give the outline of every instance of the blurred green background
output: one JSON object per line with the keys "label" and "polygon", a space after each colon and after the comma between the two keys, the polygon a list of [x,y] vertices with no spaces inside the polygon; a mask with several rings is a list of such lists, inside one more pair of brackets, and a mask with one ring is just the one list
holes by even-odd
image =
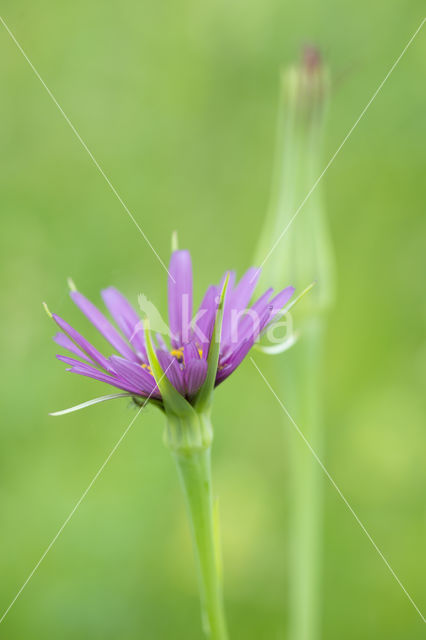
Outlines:
{"label": "blurred green background", "polygon": [[[421,21],[423,2],[279,2],[205,1],[37,2],[4,0],[1,14],[164,260],[168,261],[171,231],[178,228],[181,244],[192,251],[197,296],[229,266],[241,271],[250,264],[268,201],[273,159],[280,68],[298,57],[301,44],[312,41],[321,46],[334,78],[324,154],[325,165]],[[0,456],[0,611],[6,608],[135,413],[122,400],[56,419],[46,414],[107,392],[103,384],[67,374],[54,356],[53,326],[40,306],[42,300],[89,337],[96,336],[67,296],[66,278],[71,275],[84,293],[99,303],[99,289],[115,284],[135,303],[142,291],[165,312],[165,272],[72,133],[5,29],[0,27],[1,236],[2,356],[2,418]],[[422,30],[323,180],[338,265],[338,299],[330,319],[323,389],[327,427],[326,465],[420,608],[425,610],[425,456],[426,362],[424,277],[426,264],[425,235],[426,31]],[[173,464],[162,443],[162,416],[151,408],[137,422],[0,627],[1,638],[123,638],[201,638],[198,597],[187,523]],[[232,639],[285,639],[288,614],[288,438],[299,437],[249,362],[217,392],[215,406],[214,482],[221,503],[227,609]],[[323,604],[323,637],[327,639],[417,639],[425,636],[422,621],[329,482],[324,478],[325,510]],[[266,357],[257,357],[266,374],[270,365]]]}

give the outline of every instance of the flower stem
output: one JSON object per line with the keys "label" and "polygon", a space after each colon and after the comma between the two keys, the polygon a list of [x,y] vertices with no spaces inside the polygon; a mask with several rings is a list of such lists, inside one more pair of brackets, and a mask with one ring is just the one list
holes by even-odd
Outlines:
{"label": "flower stem", "polygon": [[226,628],[223,601],[219,551],[218,547],[217,524],[214,512],[211,475],[211,464],[210,460],[211,447],[173,452],[185,497],[193,540],[199,579],[203,627],[207,638],[214,640],[227,640],[228,636]]}
{"label": "flower stem", "polygon": [[[321,399],[322,395],[324,335],[327,313],[334,299],[334,259],[318,176],[321,175],[321,152],[325,110],[329,87],[328,73],[322,62],[318,51],[309,46],[304,52],[301,62],[287,70],[282,76],[282,93],[277,141],[276,166],[269,212],[258,247],[258,263],[262,263],[278,237],[281,243],[266,262],[263,274],[268,283],[278,287],[284,277],[300,291],[315,279],[318,284],[295,311],[294,316],[300,337],[298,343],[284,356],[275,360],[276,385],[282,383],[282,396],[292,415],[315,451],[321,456],[323,429]],[[320,470],[302,441],[291,438],[290,458],[292,486],[290,580],[289,640],[318,640],[321,636],[321,567],[323,502]]]}
{"label": "flower stem", "polygon": [[[321,637],[321,593],[323,505],[322,485],[323,481],[321,470],[304,444],[294,433],[288,432],[291,472],[292,506],[290,530],[290,606],[288,640],[316,640]],[[304,323],[304,333],[300,341],[287,355],[288,375],[281,371],[282,387],[286,400],[286,404],[298,425],[302,425],[304,434],[317,454],[322,458],[323,438],[321,375],[323,360],[323,343],[324,323],[323,318],[314,317]]]}

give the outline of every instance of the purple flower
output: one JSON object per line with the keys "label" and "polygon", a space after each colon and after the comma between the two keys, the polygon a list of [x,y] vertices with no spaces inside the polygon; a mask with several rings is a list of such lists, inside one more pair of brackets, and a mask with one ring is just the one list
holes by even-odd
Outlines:
{"label": "purple flower", "polygon": [[73,409],[114,397],[131,396],[138,403],[147,399],[165,409],[164,387],[159,378],[159,372],[172,386],[189,404],[195,404],[203,386],[210,384],[211,388],[220,384],[240,365],[259,336],[289,300],[295,290],[290,286],[274,296],[270,288],[249,307],[260,271],[251,267],[237,284],[233,272],[226,273],[219,285],[211,285],[207,290],[199,307],[194,314],[192,295],[192,270],[190,254],[185,250],[177,250],[172,253],[169,271],[168,293],[169,333],[170,347],[166,343],[165,337],[157,333],[155,340],[132,306],[120,292],[112,287],[102,290],[102,298],[117,327],[79,291],[72,290],[70,295],[75,303],[113,348],[115,353],[107,358],[56,313],[51,315],[62,331],[54,337],[55,342],[70,353],[56,357],[70,366],[67,370],[108,384],[124,392],[96,399]]}

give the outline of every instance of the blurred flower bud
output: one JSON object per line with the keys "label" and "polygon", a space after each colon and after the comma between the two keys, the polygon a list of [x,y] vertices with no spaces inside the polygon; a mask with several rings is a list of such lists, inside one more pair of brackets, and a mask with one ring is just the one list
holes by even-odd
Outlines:
{"label": "blurred flower bud", "polygon": [[316,48],[307,45],[304,50],[299,64],[284,71],[281,80],[281,97],[279,111],[276,157],[270,205],[257,249],[256,263],[262,266],[262,277],[278,289],[284,280],[292,283],[299,292],[314,280],[318,284],[306,298],[303,306],[309,314],[322,311],[329,306],[334,296],[334,263],[328,229],[325,218],[322,194],[321,165],[322,136],[329,89],[328,73]]}

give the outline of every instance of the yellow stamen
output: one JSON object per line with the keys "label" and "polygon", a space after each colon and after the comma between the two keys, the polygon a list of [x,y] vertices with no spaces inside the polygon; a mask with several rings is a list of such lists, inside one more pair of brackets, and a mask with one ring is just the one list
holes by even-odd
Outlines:
{"label": "yellow stamen", "polygon": [[[181,363],[185,362],[184,361],[184,347],[180,347],[179,349],[171,349],[170,354],[176,358]],[[199,348],[198,351],[200,358],[202,358],[203,352],[203,350]]]}
{"label": "yellow stamen", "polygon": [[183,354],[183,347],[182,347],[178,349],[173,349],[170,351],[171,355],[175,357],[179,362],[183,362],[184,357]]}

